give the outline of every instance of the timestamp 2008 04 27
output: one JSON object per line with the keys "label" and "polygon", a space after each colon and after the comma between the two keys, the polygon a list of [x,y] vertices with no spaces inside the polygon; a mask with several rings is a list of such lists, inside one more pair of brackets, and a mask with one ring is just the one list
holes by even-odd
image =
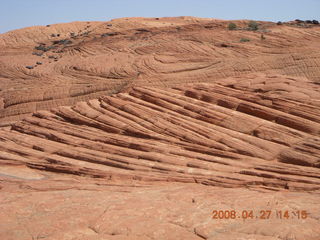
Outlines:
{"label": "timestamp 2008 04 27", "polygon": [[306,210],[296,210],[292,211],[286,210],[262,210],[258,211],[250,210],[244,210],[240,211],[232,210],[213,210],[212,213],[212,218],[215,219],[259,219],[263,220],[272,219],[282,219],[286,220],[293,219],[306,219],[308,218],[308,214]]}

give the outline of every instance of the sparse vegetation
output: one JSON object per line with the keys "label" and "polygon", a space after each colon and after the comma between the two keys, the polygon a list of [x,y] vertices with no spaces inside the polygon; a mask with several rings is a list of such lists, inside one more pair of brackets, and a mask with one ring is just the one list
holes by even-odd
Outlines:
{"label": "sparse vegetation", "polygon": [[33,69],[35,67],[33,66],[26,66],[27,69]]}
{"label": "sparse vegetation", "polygon": [[85,31],[87,32],[83,32],[80,36],[88,36],[89,35],[89,31]]}
{"label": "sparse vegetation", "polygon": [[254,21],[250,21],[248,24],[248,26],[249,30],[253,31],[257,31],[259,28],[259,24],[258,23]]}
{"label": "sparse vegetation", "polygon": [[240,42],[250,42],[250,39],[246,38],[242,38],[241,37]]}
{"label": "sparse vegetation", "polygon": [[229,45],[225,43],[220,44],[220,47],[224,47],[225,48],[229,47]]}
{"label": "sparse vegetation", "polygon": [[138,32],[150,32],[150,30],[142,28],[136,29]]}
{"label": "sparse vegetation", "polygon": [[44,54],[41,52],[33,52],[32,55],[41,56]]}
{"label": "sparse vegetation", "polygon": [[41,43],[39,45],[35,47],[35,49],[41,51],[45,52],[55,48],[54,46],[46,46],[45,44]]}
{"label": "sparse vegetation", "polygon": [[41,45],[40,43],[40,45],[35,47],[36,50],[45,51],[43,52],[47,51],[47,47],[45,45]]}
{"label": "sparse vegetation", "polygon": [[298,27],[305,28],[309,28],[312,27],[304,22],[299,22],[295,25]]}
{"label": "sparse vegetation", "polygon": [[236,30],[237,29],[237,25],[234,23],[229,23],[228,28],[230,30]]}
{"label": "sparse vegetation", "polygon": [[280,22],[282,21],[277,22],[277,25],[281,25],[285,24],[288,25],[292,25],[305,28],[309,28],[313,26],[310,25],[318,25],[319,23],[319,21],[317,20],[307,20],[295,19],[294,21],[286,22]]}
{"label": "sparse vegetation", "polygon": [[107,33],[101,34],[101,37],[111,36],[115,36],[119,34],[120,33],[114,32],[112,33]]}
{"label": "sparse vegetation", "polygon": [[319,21],[317,20],[304,20],[296,19],[295,21],[297,25],[301,26],[305,26],[305,24],[313,24],[318,25],[319,23]]}
{"label": "sparse vegetation", "polygon": [[62,44],[65,45],[72,44],[72,41],[67,39],[61,39],[63,40],[59,40],[53,41],[54,46],[55,45],[60,44],[58,45]]}

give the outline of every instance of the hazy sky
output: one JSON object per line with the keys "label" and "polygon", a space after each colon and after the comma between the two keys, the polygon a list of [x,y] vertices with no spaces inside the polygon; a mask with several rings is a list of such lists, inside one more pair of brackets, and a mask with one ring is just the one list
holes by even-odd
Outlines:
{"label": "hazy sky", "polygon": [[36,25],[43,25],[57,23],[76,21],[90,21],[97,20],[106,21],[114,18],[139,16],[146,17],[185,16],[191,16],[217,18],[224,19],[246,19],[263,20],[280,21],[293,20],[297,18],[302,19],[316,19],[320,20],[320,0],[158,0],[154,1],[150,0],[1,0],[0,5],[0,33],[19,28]]}

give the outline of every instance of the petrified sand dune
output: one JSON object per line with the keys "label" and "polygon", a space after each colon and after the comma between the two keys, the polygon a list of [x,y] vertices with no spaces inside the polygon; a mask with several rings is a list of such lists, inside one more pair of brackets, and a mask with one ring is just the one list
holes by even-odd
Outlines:
{"label": "petrified sand dune", "polygon": [[317,190],[320,186],[319,174],[320,158],[319,144],[320,118],[320,87],[305,79],[258,75],[235,79],[228,79],[209,84],[194,84],[187,86],[163,89],[146,87],[135,87],[128,92],[79,103],[72,107],[60,107],[49,111],[41,111],[13,125],[11,131],[1,130],[1,147],[3,160],[9,164],[21,164],[33,168],[57,172],[62,172],[110,179],[114,177],[158,181],[196,182],[215,186],[234,187],[242,187],[285,188],[295,190]]}
{"label": "petrified sand dune", "polygon": [[[273,23],[260,22],[266,39],[260,39],[261,32],[243,30],[231,31],[226,29],[228,21],[182,17],[153,19],[138,18],[113,20],[109,22],[80,22],[23,29],[0,35],[0,126],[0,187],[0,239],[24,240],[33,239],[95,240],[100,239],[142,240],[146,239],[269,240],[319,240],[320,200],[320,116],[319,26],[302,28],[290,23],[279,26]],[[212,210],[237,211],[236,219],[212,219]],[[254,218],[242,219],[241,212],[253,210]],[[261,219],[261,211],[272,211],[271,218]],[[289,212],[290,217],[280,219],[276,211]],[[237,21],[238,27],[244,27],[248,21]],[[308,212],[307,217],[301,219],[301,211]],[[241,42],[240,38],[250,38],[249,42]]]}
{"label": "petrified sand dune", "polygon": [[[319,168],[320,151],[319,144],[320,117],[319,102],[319,86],[306,79],[273,75],[253,74],[248,76],[218,80],[213,83],[192,84],[163,89],[150,87],[134,87],[127,92],[78,103],[71,107],[60,107],[47,111],[39,111],[12,126],[11,130],[0,130],[0,185],[5,195],[1,202],[3,210],[0,218],[5,224],[0,231],[0,236],[18,239],[40,238],[53,239],[245,239],[249,237],[253,239],[319,239],[319,191],[320,187]],[[262,209],[292,211],[308,209],[309,219],[285,219],[251,220],[212,220],[210,213],[215,209],[252,210],[258,212]]]}
{"label": "petrified sand dune", "polygon": [[[285,25],[279,26],[274,23],[261,22],[261,28],[264,32],[265,40],[261,40],[261,32],[243,30],[231,31],[227,29],[227,21],[183,17],[181,18],[148,18],[119,19],[108,22],[79,22],[23,29],[0,35],[0,116],[2,125],[7,125],[37,110],[49,109],[63,105],[72,105],[79,101],[94,99],[107,94],[117,93],[133,86],[157,86],[166,87],[195,82],[209,82],[213,80],[255,72],[261,72],[306,77],[316,82],[320,83],[319,62],[319,26],[308,28],[299,28],[293,25]],[[238,26],[244,28],[248,21],[237,21]],[[240,39],[249,39],[249,42],[241,42]]]}

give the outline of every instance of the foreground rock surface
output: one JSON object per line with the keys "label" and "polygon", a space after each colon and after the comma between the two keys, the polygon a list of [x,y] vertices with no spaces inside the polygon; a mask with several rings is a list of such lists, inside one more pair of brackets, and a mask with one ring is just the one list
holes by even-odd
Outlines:
{"label": "foreground rock surface", "polygon": [[[319,226],[320,215],[319,196],[320,192],[308,193],[291,192],[287,190],[278,192],[259,190],[220,188],[194,184],[170,184],[142,185],[136,182],[127,183],[126,186],[103,181],[92,183],[90,181],[78,178],[71,179],[51,176],[56,180],[26,181],[12,180],[2,191],[0,198],[0,220],[1,224],[0,233],[1,239],[12,239],[27,240],[31,239],[98,240],[112,239],[121,240],[140,240],[157,239],[170,240],[181,239],[199,240],[203,239],[214,240],[234,240],[255,239],[259,240],[302,239],[318,240],[320,235]],[[233,208],[240,214],[242,210],[252,210],[259,217],[261,211],[272,211],[270,219],[212,219],[212,210],[232,210]],[[299,219],[291,213],[298,210],[306,210],[309,214],[307,219]],[[290,219],[277,219],[274,211],[290,211]]]}
{"label": "foreground rock surface", "polygon": [[[58,107],[48,111],[39,111],[6,129],[0,129],[0,209],[0,239],[206,239],[252,239],[263,240],[294,239],[320,239],[319,225],[320,175],[320,88],[313,80],[277,75],[251,74],[246,76],[215,80],[210,83],[200,83],[177,86],[173,88],[133,87],[128,92],[77,103],[73,106]],[[270,210],[274,213],[270,219],[212,219],[212,210],[251,210],[258,214],[263,210]],[[291,212],[290,219],[280,219],[274,215],[277,210]],[[295,211],[307,211],[307,219],[297,219]]]}

